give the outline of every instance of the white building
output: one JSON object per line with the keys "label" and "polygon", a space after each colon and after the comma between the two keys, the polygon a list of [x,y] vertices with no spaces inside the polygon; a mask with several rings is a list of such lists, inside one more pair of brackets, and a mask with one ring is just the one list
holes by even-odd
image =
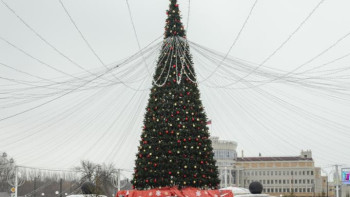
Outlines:
{"label": "white building", "polygon": [[261,156],[257,157],[239,157],[235,163],[236,171],[237,169],[237,177],[238,186],[245,187],[247,188],[251,182],[258,181],[263,184],[264,190],[263,192],[275,196],[288,196],[292,195],[298,197],[305,197],[324,196],[326,191],[325,184],[323,184],[322,180],[327,178],[321,176],[321,169],[315,166],[312,157],[312,153],[309,149],[308,151],[301,151],[300,156],[264,157]]}
{"label": "white building", "polygon": [[236,153],[237,144],[235,141],[231,141],[221,140],[220,141],[218,137],[211,137],[214,154],[214,159],[216,160],[216,164],[218,167],[220,181],[221,179],[220,187],[223,187],[234,186],[234,182],[235,172],[233,168],[234,167],[234,163],[237,158],[237,151]]}

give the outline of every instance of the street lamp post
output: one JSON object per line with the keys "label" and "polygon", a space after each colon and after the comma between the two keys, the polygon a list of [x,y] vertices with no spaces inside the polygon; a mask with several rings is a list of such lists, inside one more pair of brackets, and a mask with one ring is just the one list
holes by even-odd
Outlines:
{"label": "street lamp post", "polygon": [[321,169],[327,176],[327,187],[326,185],[327,189],[326,196],[328,197],[329,196],[329,192],[328,194],[329,190],[329,184],[328,186],[329,180],[329,172],[325,171],[326,170]]}

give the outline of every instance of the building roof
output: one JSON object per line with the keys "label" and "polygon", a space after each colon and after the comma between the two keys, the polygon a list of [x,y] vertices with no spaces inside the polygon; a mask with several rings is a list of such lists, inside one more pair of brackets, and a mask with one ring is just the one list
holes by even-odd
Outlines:
{"label": "building roof", "polygon": [[237,161],[241,162],[258,161],[313,161],[313,159],[311,158],[305,158],[298,156],[290,157],[243,157],[239,157],[238,156]]}

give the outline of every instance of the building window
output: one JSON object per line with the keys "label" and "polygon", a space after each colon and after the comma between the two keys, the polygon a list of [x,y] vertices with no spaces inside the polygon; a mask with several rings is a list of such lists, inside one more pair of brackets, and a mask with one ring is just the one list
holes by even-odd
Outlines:
{"label": "building window", "polygon": [[313,175],[313,171],[311,171],[311,175]]}
{"label": "building window", "polygon": [[305,171],[303,171],[303,175],[305,175]]}
{"label": "building window", "polygon": [[306,188],[303,188],[303,192],[305,193],[306,192]]}
{"label": "building window", "polygon": [[281,180],[279,180],[279,184],[281,184]]}
{"label": "building window", "polygon": [[288,174],[286,175],[289,175],[289,171],[285,172]]}
{"label": "building window", "polygon": [[264,179],[263,182],[264,185],[266,183]]}
{"label": "building window", "polygon": [[269,172],[271,171],[267,171],[267,175],[269,175]]}
{"label": "building window", "polygon": [[302,188],[299,188],[299,192],[301,193],[302,192]]}
{"label": "building window", "polygon": [[311,178],[311,184],[315,183],[314,182],[313,178],[312,180]]}
{"label": "building window", "polygon": [[310,188],[307,188],[307,192],[311,192]]}
{"label": "building window", "polygon": [[305,184],[305,179],[303,179],[303,184]]}
{"label": "building window", "polygon": [[279,175],[281,175],[281,171],[279,171]]}
{"label": "building window", "polygon": [[309,171],[307,171],[307,175],[309,175]]}
{"label": "building window", "polygon": [[308,178],[307,180],[307,184],[310,184],[310,180]]}
{"label": "building window", "polygon": [[270,184],[270,180],[267,180],[267,184]]}
{"label": "building window", "polygon": [[283,180],[283,184],[286,184],[286,182],[287,181]]}

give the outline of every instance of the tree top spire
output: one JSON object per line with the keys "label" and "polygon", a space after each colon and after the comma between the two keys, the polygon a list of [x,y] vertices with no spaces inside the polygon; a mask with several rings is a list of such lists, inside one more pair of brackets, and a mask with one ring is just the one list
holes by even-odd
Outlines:
{"label": "tree top spire", "polygon": [[170,0],[170,3],[169,8],[166,13],[167,13],[168,17],[166,20],[165,33],[165,38],[167,38],[171,36],[176,36],[185,37],[186,35],[184,28],[184,27],[181,21],[181,17],[180,13],[179,6],[177,3],[177,0]]}

